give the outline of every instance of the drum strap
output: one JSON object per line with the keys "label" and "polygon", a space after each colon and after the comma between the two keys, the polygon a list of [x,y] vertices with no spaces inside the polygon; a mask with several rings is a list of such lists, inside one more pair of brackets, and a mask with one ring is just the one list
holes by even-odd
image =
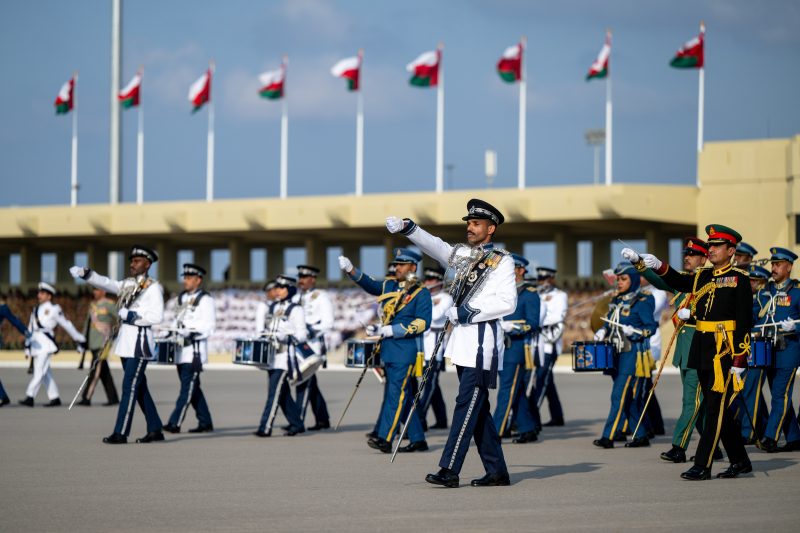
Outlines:
{"label": "drum strap", "polygon": [[[497,320],[478,322],[478,349],[476,359],[476,370],[482,370],[480,382],[481,386],[491,389],[496,389],[497,375],[499,363],[499,356],[497,346]],[[484,350],[483,346],[484,342],[486,327],[488,324],[491,328],[493,336],[493,352],[489,370],[483,370],[484,364]]]}

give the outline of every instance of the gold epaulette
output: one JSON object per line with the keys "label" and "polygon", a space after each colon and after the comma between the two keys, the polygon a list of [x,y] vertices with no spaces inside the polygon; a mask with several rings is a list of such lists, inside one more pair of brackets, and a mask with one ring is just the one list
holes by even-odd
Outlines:
{"label": "gold epaulette", "polygon": [[529,286],[525,288],[527,289],[525,290],[536,293],[537,291],[538,290],[534,287]]}

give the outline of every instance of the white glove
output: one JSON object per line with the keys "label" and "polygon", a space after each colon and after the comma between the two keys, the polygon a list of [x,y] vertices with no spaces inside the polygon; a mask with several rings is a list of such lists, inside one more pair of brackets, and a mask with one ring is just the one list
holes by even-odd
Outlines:
{"label": "white glove", "polygon": [[602,341],[605,339],[606,335],[606,331],[604,328],[600,328],[595,332],[594,336],[594,340],[597,341]]}
{"label": "white glove", "polygon": [[87,269],[85,267],[73,266],[69,268],[70,275],[74,278],[83,278],[86,274]]}
{"label": "white glove", "polygon": [[127,318],[129,311],[128,309],[123,307],[119,309],[118,314],[119,318],[124,322]]}
{"label": "white glove", "polygon": [[501,321],[501,327],[504,332],[509,333],[514,330],[514,323],[507,321]]}
{"label": "white glove", "polygon": [[738,376],[740,378],[742,378],[742,376],[746,370],[746,368],[742,368],[736,367],[735,366],[730,368],[730,374],[734,374]]}
{"label": "white glove", "polygon": [[450,307],[446,312],[446,317],[450,322],[454,324],[458,324],[458,315],[457,308],[455,307]]}
{"label": "white glove", "polygon": [[386,325],[380,328],[380,334],[382,338],[386,338],[393,337],[393,329],[391,325]]}
{"label": "white glove", "polygon": [[639,262],[640,258],[639,254],[630,248],[624,248],[621,252],[622,257],[626,260],[631,262],[635,264],[635,263]]}
{"label": "white glove", "polygon": [[655,256],[651,254],[642,254],[641,258],[647,268],[649,268],[653,270],[657,270],[661,268],[662,262]]}
{"label": "white glove", "polygon": [[780,322],[781,330],[784,332],[790,332],[795,331],[796,328],[796,324],[791,320],[790,319],[786,319],[786,320]]}
{"label": "white glove", "polygon": [[627,337],[633,336],[635,334],[633,326],[627,325],[622,325],[621,328],[622,333]]}
{"label": "white glove", "polygon": [[348,273],[352,271],[354,267],[351,261],[346,257],[341,254],[338,258],[339,265],[342,270]]}
{"label": "white glove", "polygon": [[689,320],[691,317],[691,310],[688,308],[682,308],[677,311],[677,316],[680,320],[685,321]]}
{"label": "white glove", "polygon": [[390,216],[386,218],[386,224],[387,230],[391,233],[397,233],[404,229],[405,223],[403,219],[396,217]]}
{"label": "white glove", "polygon": [[366,326],[366,332],[368,336],[374,336],[378,335],[379,331],[380,331],[381,327],[380,325],[370,324]]}

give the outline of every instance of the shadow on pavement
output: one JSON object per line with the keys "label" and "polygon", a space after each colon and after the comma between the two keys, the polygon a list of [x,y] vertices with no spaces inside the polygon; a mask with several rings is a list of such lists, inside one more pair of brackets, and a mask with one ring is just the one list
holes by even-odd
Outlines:
{"label": "shadow on pavement", "polygon": [[768,476],[771,471],[784,469],[792,466],[798,463],[800,458],[800,455],[793,459],[783,458],[776,458],[760,461],[751,455],[751,461],[753,465],[753,473],[756,474],[763,472]]}
{"label": "shadow on pavement", "polygon": [[517,482],[528,479],[544,479],[569,474],[576,474],[592,472],[599,469],[602,463],[589,463],[583,462],[570,465],[512,465],[512,468],[517,467],[532,467],[535,469],[522,472],[512,472],[511,477],[513,482]]}

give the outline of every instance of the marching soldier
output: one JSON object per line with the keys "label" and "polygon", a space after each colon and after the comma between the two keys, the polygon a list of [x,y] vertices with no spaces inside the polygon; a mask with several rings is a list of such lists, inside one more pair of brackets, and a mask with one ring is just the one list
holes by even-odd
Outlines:
{"label": "marching soldier", "polygon": [[[766,368],[748,368],[745,374],[744,387],[738,398],[740,409],[737,416],[741,426],[742,437],[747,445],[752,445],[757,443],[760,437],[764,435],[769,415],[766,403],[763,397],[763,386],[766,380]],[[757,324],[761,320],[758,316],[760,309],[758,302],[758,292],[764,288],[771,275],[770,271],[758,265],[751,264],[749,268],[749,274],[751,289],[753,293],[754,307],[753,323]],[[756,334],[760,329],[754,329]]]}
{"label": "marching soldier", "polygon": [[426,364],[432,365],[427,379],[424,384],[423,394],[420,399],[419,416],[424,429],[427,430],[427,424],[426,419],[428,410],[432,407],[435,419],[432,429],[448,429],[446,408],[442,392],[439,383],[439,374],[446,368],[441,348],[437,354],[433,354],[437,338],[442,331],[446,322],[446,311],[454,304],[451,295],[443,290],[445,271],[442,267],[424,268],[424,279],[425,287],[430,291],[432,300],[432,312],[431,327],[424,333],[424,347]]}
{"label": "marching soldier", "polygon": [[741,242],[737,245],[734,257],[734,265],[741,270],[748,271],[751,263],[758,252],[753,246],[745,242]]}
{"label": "marching soldier", "polygon": [[149,267],[159,259],[154,251],[144,246],[134,245],[129,254],[129,277],[119,281],[103,276],[85,267],[74,266],[69,269],[73,277],[82,279],[92,286],[101,288],[107,292],[118,295],[117,305],[120,322],[118,333],[108,342],[113,342],[112,352],[121,358],[124,373],[121,399],[114,432],[102,441],[108,444],[125,444],[130,433],[135,406],[137,401],[144,413],[147,425],[147,434],[135,442],[144,443],[163,441],[162,423],[149,390],[145,373],[148,361],[153,359],[155,340],[151,327],[163,321],[164,302],[162,286],[148,275]]}
{"label": "marching soldier", "polygon": [[[296,301],[300,302],[304,312],[308,337],[307,343],[314,352],[326,359],[327,355],[327,349],[325,341],[325,334],[332,330],[334,321],[333,305],[327,293],[316,288],[317,277],[320,271],[317,267],[306,265],[297,265],[299,294],[295,296]],[[307,428],[310,432],[330,428],[329,415],[326,402],[319,388],[317,377],[314,373],[309,379],[296,386],[296,400],[301,410],[301,418],[305,421],[307,407],[310,403],[315,420],[315,425]]]}
{"label": "marching soldier", "polygon": [[[648,340],[649,349],[655,364],[657,364],[662,356],[662,341],[660,324],[662,315],[668,306],[666,291],[655,287],[644,277],[641,281],[642,292],[652,295],[654,299],[654,320],[656,324],[656,329],[654,333]],[[653,392],[650,398],[650,402],[646,410],[645,419],[647,423],[649,436],[660,436],[665,435],[665,430],[663,418],[658,400],[654,392]],[[647,398],[653,388],[653,381],[652,376],[648,376],[645,380],[644,397]]]}
{"label": "marching soldier", "polygon": [[105,291],[100,288],[93,288],[93,300],[90,305],[85,328],[89,350],[91,351],[92,361],[89,372],[89,381],[82,394],[82,398],[77,405],[90,406],[98,381],[102,381],[107,399],[106,406],[119,405],[119,399],[107,360],[109,350],[103,350],[108,341],[116,321],[116,310],[114,304],[107,296]]}
{"label": "marching soldier", "polygon": [[[385,453],[391,452],[391,443],[398,429],[401,415],[409,409],[417,391],[412,387],[411,378],[413,373],[421,371],[424,355],[421,336],[430,327],[432,312],[431,294],[416,278],[417,263],[422,259],[420,254],[410,249],[398,248],[394,250],[395,279],[388,278],[382,282],[377,281],[353,266],[349,259],[343,256],[339,257],[340,268],[357,284],[368,293],[379,297],[381,305],[382,325],[368,327],[368,334],[381,336],[380,353],[386,375],[386,392],[377,436],[368,440],[368,446]],[[410,444],[398,450],[404,452],[428,451],[428,447],[418,413],[415,409],[409,423],[408,434]]]}
{"label": "marching soldier", "polygon": [[[673,315],[673,322],[679,329],[676,338],[675,350],[672,359],[672,364],[679,369],[682,383],[682,409],[673,432],[672,447],[669,451],[661,453],[660,457],[664,460],[676,463],[686,463],[686,452],[694,427],[702,434],[704,405],[697,370],[688,366],[689,353],[695,329],[695,318],[682,321]],[[708,244],[704,241],[695,237],[684,239],[683,250],[683,273],[692,274],[707,262]],[[686,308],[690,305],[688,294],[673,290],[653,271],[638,263],[636,267],[641,273],[654,287],[673,293],[671,304],[678,310]]]}
{"label": "marching soldier", "polygon": [[508,252],[494,248],[492,239],[498,227],[505,221],[500,211],[485,201],[473,199],[467,203],[466,228],[467,244],[450,245],[425,231],[411,220],[389,217],[386,222],[387,228],[391,233],[401,232],[425,253],[444,266],[450,266],[456,269],[454,304],[447,312],[447,318],[452,327],[444,356],[450,358],[456,368],[459,379],[459,389],[449,435],[439,463],[440,471],[426,476],[426,482],[446,487],[458,487],[459,476],[470,442],[473,437],[487,475],[471,481],[471,486],[501,486],[510,484],[509,473],[505,462],[500,439],[492,419],[489,401],[489,389],[496,388],[498,370],[502,368],[504,347],[498,320],[516,310],[517,294],[513,260]]}
{"label": "marching soldier", "polygon": [[18,401],[22,405],[33,407],[35,397],[41,385],[45,385],[49,402],[46,407],[61,406],[58,388],[53,378],[50,362],[52,356],[59,351],[53,331],[59,325],[77,342],[79,351],[85,350],[86,339],[64,315],[60,306],[52,301],[56,292],[55,288],[44,282],[40,282],[38,286],[37,298],[38,302],[31,314],[28,329],[32,335],[26,343],[26,355],[32,356],[34,367],[33,376],[26,390],[26,398]]}
{"label": "marching soldier", "polygon": [[[29,339],[31,335],[25,326],[11,311],[5,302],[2,293],[0,293],[0,327],[4,320],[8,320],[10,324],[20,332],[26,339]],[[0,407],[9,404],[11,400],[8,396],[0,380]],[[0,338],[0,343],[2,342],[2,338]]]}
{"label": "marching soldier", "polygon": [[696,330],[689,353],[689,367],[697,369],[701,388],[706,405],[706,419],[692,468],[681,474],[682,479],[701,480],[710,479],[714,451],[720,438],[731,463],[727,469],[716,476],[722,478],[733,478],[752,471],[752,466],[739,433],[732,411],[727,406],[731,397],[741,390],[743,385],[741,377],[745,370],[750,349],[750,334],[752,319],[752,297],[747,273],[731,265],[735,248],[741,237],[738,232],[725,226],[713,224],[706,227],[710,267],[697,269],[694,275],[679,273],[651,254],[639,254],[628,248],[622,251],[623,257],[635,263],[640,261],[660,275],[669,286],[677,291],[690,293],[691,301],[688,314],[684,310],[679,316],[683,321],[693,316],[696,320]]}
{"label": "marching soldier", "polygon": [[502,319],[501,326],[507,338],[504,351],[503,368],[499,373],[500,383],[497,395],[497,402],[493,419],[498,432],[501,438],[511,424],[510,412],[513,412],[519,436],[512,441],[515,443],[525,443],[537,441],[536,423],[528,408],[528,403],[525,397],[524,380],[525,371],[532,369],[532,359],[530,343],[531,333],[538,329],[540,313],[540,298],[535,288],[528,285],[523,281],[529,261],[518,254],[511,254],[514,262],[517,291],[517,305],[514,311]]}
{"label": "marching soldier", "polygon": [[180,382],[180,390],[175,407],[167,423],[162,429],[171,433],[179,433],[190,404],[195,410],[199,426],[189,430],[189,433],[213,432],[213,425],[209,409],[203,392],[201,388],[200,377],[202,366],[208,362],[208,339],[213,332],[216,324],[215,307],[213,296],[201,288],[207,271],[197,264],[185,263],[183,267],[183,279],[184,291],[178,296],[176,317],[172,326],[177,329],[177,335],[180,342],[175,354],[176,366]]}
{"label": "marching soldier", "polygon": [[611,396],[611,405],[601,438],[593,441],[594,445],[606,449],[614,447],[614,441],[626,420],[636,433],[632,435],[632,441],[626,443],[625,447],[638,447],[649,446],[649,441],[643,426],[636,428],[644,407],[645,379],[650,376],[652,365],[652,358],[646,348],[647,339],[651,337],[657,326],[653,316],[654,300],[652,295],[640,291],[640,275],[631,263],[623,262],[615,268],[617,293],[609,304],[608,322],[595,333],[595,340],[600,341],[607,339],[616,347],[618,356],[616,369],[606,372],[613,378],[613,386]]}
{"label": "marching soldier", "polygon": [[[770,249],[772,280],[757,294],[758,316],[762,325],[769,324],[774,325],[759,328],[764,336],[771,339],[775,348],[775,366],[766,371],[771,392],[771,408],[764,436],[758,444],[759,448],[768,453],[800,450],[800,430],[792,403],[792,394],[794,381],[800,362],[800,342],[797,331],[797,325],[800,320],[800,282],[790,279],[793,263],[799,257],[788,249],[775,247]],[[779,448],[777,444],[781,431],[785,433],[786,445]]]}
{"label": "marching soldier", "polygon": [[539,296],[541,300],[540,323],[541,330],[538,336],[538,357],[536,358],[535,381],[529,400],[530,411],[538,418],[539,409],[543,400],[547,399],[551,419],[543,426],[564,426],[564,420],[563,411],[554,381],[553,368],[562,349],[562,337],[564,329],[564,321],[568,307],[568,298],[566,293],[555,285],[556,268],[540,267],[537,270]]}
{"label": "marching soldier", "polygon": [[287,378],[298,371],[295,352],[297,344],[305,342],[307,338],[306,324],[302,306],[291,301],[297,290],[296,279],[286,276],[278,276],[274,281],[275,285],[273,289],[275,300],[267,306],[264,302],[259,303],[256,312],[256,329],[258,334],[266,337],[279,345],[275,358],[274,368],[268,369],[268,396],[258,428],[253,434],[259,437],[270,437],[278,406],[280,407],[289,424],[283,436],[294,436],[305,431],[299,407],[291,396]]}

